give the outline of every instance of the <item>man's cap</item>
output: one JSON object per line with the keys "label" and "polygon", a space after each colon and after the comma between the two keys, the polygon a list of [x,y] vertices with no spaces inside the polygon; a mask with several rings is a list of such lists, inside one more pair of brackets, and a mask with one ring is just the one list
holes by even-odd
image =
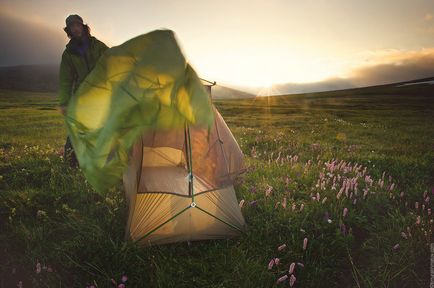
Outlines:
{"label": "man's cap", "polygon": [[74,15],[70,15],[66,18],[65,23],[66,21],[66,26],[68,26],[75,22],[77,22],[81,24],[83,24],[83,19],[78,15],[76,14],[72,14]]}

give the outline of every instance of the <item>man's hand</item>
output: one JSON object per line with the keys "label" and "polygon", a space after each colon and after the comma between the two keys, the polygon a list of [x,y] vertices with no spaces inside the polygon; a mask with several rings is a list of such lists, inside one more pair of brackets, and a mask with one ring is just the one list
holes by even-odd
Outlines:
{"label": "man's hand", "polygon": [[59,107],[61,114],[65,116],[67,111],[67,107],[65,106],[61,106]]}

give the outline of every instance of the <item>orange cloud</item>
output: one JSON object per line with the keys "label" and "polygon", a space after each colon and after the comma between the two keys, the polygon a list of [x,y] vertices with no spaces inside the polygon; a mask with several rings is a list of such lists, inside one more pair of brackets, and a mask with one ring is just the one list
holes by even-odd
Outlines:
{"label": "orange cloud", "polygon": [[365,86],[390,83],[425,78],[434,76],[434,48],[429,48],[416,51],[401,51],[395,50],[381,51],[368,62],[371,64],[354,69],[351,74],[354,83],[358,86]]}
{"label": "orange cloud", "polygon": [[0,43],[0,66],[9,66],[31,64],[55,64],[59,63],[61,54],[68,40],[62,29],[55,30],[44,21],[36,17],[24,17],[4,6],[0,6],[0,39],[3,39]]}
{"label": "orange cloud", "polygon": [[45,19],[37,15],[32,15],[26,14],[24,15],[10,8],[6,5],[0,4],[0,13],[1,17],[5,17],[18,22],[26,22],[26,23],[35,25],[40,26],[44,26],[48,27],[50,26],[49,22]]}

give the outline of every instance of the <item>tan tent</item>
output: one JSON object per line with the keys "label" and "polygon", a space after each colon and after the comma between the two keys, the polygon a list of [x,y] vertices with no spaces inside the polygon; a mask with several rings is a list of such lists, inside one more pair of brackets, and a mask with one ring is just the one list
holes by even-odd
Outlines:
{"label": "tan tent", "polygon": [[140,243],[149,245],[170,243],[174,242],[224,238],[235,236],[244,230],[245,222],[240,210],[233,186],[234,178],[244,170],[243,155],[236,141],[218,111],[213,106],[214,116],[214,124],[210,127],[187,127],[183,129],[146,131],[134,146],[130,154],[129,166],[125,173],[123,178],[129,209],[127,228],[127,236]]}
{"label": "tan tent", "polygon": [[244,223],[233,188],[234,177],[244,169],[242,154],[230,131],[208,97],[206,90],[194,70],[186,61],[177,43],[173,30],[157,30],[136,37],[106,51],[70,100],[65,118],[69,135],[82,170],[88,181],[97,191],[104,191],[117,184],[119,179],[123,177],[129,208],[127,236],[140,243],[157,244],[189,240],[212,239],[234,236],[243,230]]}

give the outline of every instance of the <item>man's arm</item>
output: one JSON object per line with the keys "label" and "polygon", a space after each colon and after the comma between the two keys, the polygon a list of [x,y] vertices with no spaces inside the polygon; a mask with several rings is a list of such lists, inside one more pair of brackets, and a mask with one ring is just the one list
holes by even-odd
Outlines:
{"label": "man's arm", "polygon": [[62,58],[59,71],[59,101],[61,113],[64,115],[66,114],[66,107],[68,103],[71,96],[73,83],[74,80],[73,69],[71,66],[70,60],[66,57],[69,57],[65,51],[62,55]]}

